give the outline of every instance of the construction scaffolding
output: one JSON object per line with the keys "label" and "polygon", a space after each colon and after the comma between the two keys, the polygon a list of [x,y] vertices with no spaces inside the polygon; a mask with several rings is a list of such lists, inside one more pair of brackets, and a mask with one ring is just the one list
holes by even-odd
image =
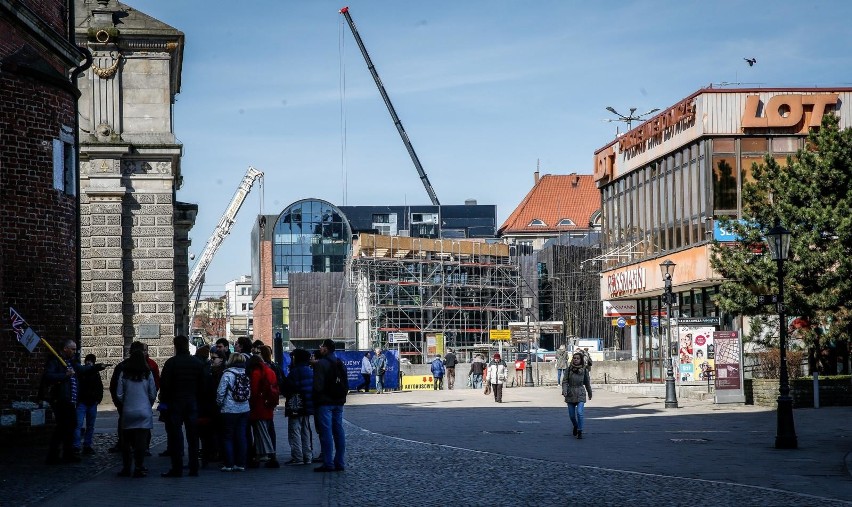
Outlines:
{"label": "construction scaffolding", "polygon": [[601,246],[599,234],[591,233],[580,237],[565,235],[547,244],[537,255],[540,319],[564,321],[564,336],[560,339],[555,340],[554,347],[565,344],[570,347],[577,339],[588,338],[601,339],[604,348],[620,350],[624,348],[624,331],[612,325],[612,319],[603,317],[602,303],[600,297]]}
{"label": "construction scaffolding", "polygon": [[353,244],[352,263],[348,266],[350,285],[356,289],[358,347],[377,346],[399,348],[401,353],[414,359],[450,347],[460,352],[486,349],[492,346],[489,335],[490,329],[508,329],[508,323],[519,318],[519,275],[517,261],[511,257],[508,245],[466,240],[432,239],[362,234]]}

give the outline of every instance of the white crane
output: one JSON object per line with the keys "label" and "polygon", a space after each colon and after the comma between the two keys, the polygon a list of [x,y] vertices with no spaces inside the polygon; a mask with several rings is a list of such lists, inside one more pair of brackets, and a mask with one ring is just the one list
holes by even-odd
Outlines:
{"label": "white crane", "polygon": [[250,166],[239,185],[231,202],[208,240],[202,253],[194,267],[189,278],[188,291],[189,298],[196,294],[191,306],[189,324],[191,329],[196,314],[197,306],[204,280],[205,273],[215,254],[230,231],[238,212],[250,191],[255,181],[264,177],[262,172]]}

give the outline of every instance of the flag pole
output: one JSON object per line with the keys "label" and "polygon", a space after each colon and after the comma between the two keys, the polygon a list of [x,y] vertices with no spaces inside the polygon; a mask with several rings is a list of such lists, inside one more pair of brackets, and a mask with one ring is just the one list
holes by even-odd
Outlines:
{"label": "flag pole", "polygon": [[49,343],[47,340],[43,339],[41,340],[48,349],[59,359],[61,363],[65,365],[66,367],[70,365],[66,362],[64,358],[61,357]]}

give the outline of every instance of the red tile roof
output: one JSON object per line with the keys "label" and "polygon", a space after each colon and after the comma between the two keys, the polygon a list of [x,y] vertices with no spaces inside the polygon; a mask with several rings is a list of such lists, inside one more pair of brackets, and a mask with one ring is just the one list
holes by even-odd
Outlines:
{"label": "red tile roof", "polygon": [[[577,230],[588,230],[591,217],[601,206],[601,194],[594,181],[592,175],[580,175],[572,173],[568,175],[556,175],[546,174],[540,177],[538,181],[499,229],[498,234],[504,235],[508,233],[535,233],[558,232]],[[571,226],[556,226],[564,218],[570,219],[575,225]],[[536,219],[541,220],[545,225],[529,225]]]}

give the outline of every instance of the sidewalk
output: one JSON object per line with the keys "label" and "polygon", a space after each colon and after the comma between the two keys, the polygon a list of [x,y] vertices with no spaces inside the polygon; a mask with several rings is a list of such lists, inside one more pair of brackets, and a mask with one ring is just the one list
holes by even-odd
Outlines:
{"label": "sidewalk", "polygon": [[[102,504],[153,505],[167,503],[196,504],[231,501],[239,483],[239,502],[267,501],[272,498],[296,505],[564,505],[570,503],[601,505],[852,505],[852,481],[845,461],[852,451],[851,408],[795,409],[799,450],[774,450],[775,411],[753,406],[717,406],[707,401],[681,400],[681,408],[665,410],[662,399],[626,395],[597,390],[587,408],[584,440],[572,439],[566,410],[556,387],[506,389],[503,405],[475,390],[403,392],[381,395],[351,393],[345,412],[347,437],[347,470],[341,473],[315,474],[310,466],[250,470],[242,474],[224,474],[212,465],[197,478],[163,479],[157,475],[169,467],[168,459],[155,456],[164,446],[161,423],[156,424],[153,457],[147,459],[152,476],[144,479],[117,478],[119,455],[105,453],[115,426],[115,411],[102,412],[98,419],[97,453],[80,464],[52,467],[43,466],[44,449],[0,450],[0,505],[65,505],[96,501]],[[276,415],[279,460],[286,461],[290,452],[286,440],[286,422],[279,411]]]}

